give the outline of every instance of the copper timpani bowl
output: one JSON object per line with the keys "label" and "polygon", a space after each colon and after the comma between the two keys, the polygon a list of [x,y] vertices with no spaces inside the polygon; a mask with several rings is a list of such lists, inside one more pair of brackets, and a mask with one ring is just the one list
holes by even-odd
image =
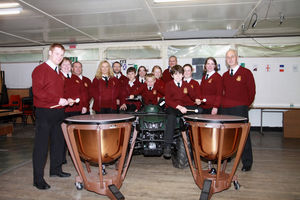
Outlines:
{"label": "copper timpani bowl", "polygon": [[[74,134],[76,143],[80,157],[84,160],[95,163],[98,163],[98,149],[101,145],[101,158],[103,163],[108,163],[113,161],[117,159],[121,155],[123,146],[124,136],[125,129],[117,127],[115,129],[113,124],[109,129],[100,129],[100,140],[97,140],[97,130],[85,130],[84,127],[80,129],[75,127]],[[71,117],[66,119],[67,123],[72,123],[88,125],[110,124],[123,122],[135,120],[133,116],[122,114],[110,114],[108,115],[83,115]],[[100,145],[98,147],[98,141],[100,141]]]}
{"label": "copper timpani bowl", "polygon": [[[75,116],[65,119],[62,124],[62,128],[67,145],[75,167],[78,174],[75,178],[75,185],[78,190],[83,188],[107,196],[112,199],[123,199],[124,197],[119,190],[125,178],[126,174],[132,154],[137,133],[134,129],[132,136],[132,140],[129,148],[129,144],[132,124],[135,119],[135,116],[124,114],[98,114],[94,115],[85,115]],[[92,163],[97,165],[89,165]],[[105,168],[110,165],[111,167]]]}
{"label": "copper timpani bowl", "polygon": [[[203,124],[205,125],[197,127],[198,135],[197,141],[192,142],[193,145],[198,145],[200,151],[199,152],[200,155],[208,160],[214,160],[218,159],[219,154],[221,146],[220,139],[221,130],[219,126],[215,126],[215,124],[241,123],[247,123],[247,119],[242,117],[226,115],[207,115],[204,114],[200,115],[189,115],[184,117],[188,121],[205,123]],[[223,143],[221,159],[225,159],[232,156],[236,152],[239,145],[240,138],[242,130],[242,128],[240,127],[227,128],[224,130],[224,139]]]}

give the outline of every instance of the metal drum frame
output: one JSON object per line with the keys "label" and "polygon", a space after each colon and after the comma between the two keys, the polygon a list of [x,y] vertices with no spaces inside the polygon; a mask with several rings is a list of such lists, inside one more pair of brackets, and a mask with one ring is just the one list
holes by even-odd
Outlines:
{"label": "metal drum frame", "polygon": [[[209,120],[192,119],[191,117],[185,115],[185,119],[188,124],[191,131],[189,134],[190,143],[191,143],[194,161],[194,165],[193,163],[188,145],[187,132],[183,131],[182,135],[190,166],[194,180],[197,185],[202,191],[200,199],[210,199],[213,193],[220,192],[227,189],[231,187],[231,183],[234,182],[236,189],[238,189],[236,185],[237,183],[239,185],[237,181],[237,177],[234,175],[236,171],[238,165],[245,145],[246,140],[248,136],[250,127],[250,123],[246,122],[232,121],[218,121],[217,119]],[[202,168],[201,159],[202,155],[200,154],[201,150],[198,143],[200,134],[199,128],[207,128],[218,129],[219,131],[218,135],[220,144],[219,145],[219,149],[217,153],[217,171],[214,175],[210,173],[210,170],[204,169]],[[236,155],[234,161],[233,166],[230,173],[225,172],[227,164],[227,160],[223,153],[224,137],[226,137],[226,129],[234,129],[242,128],[240,135]],[[214,118],[212,115],[197,115],[203,117],[210,117]],[[216,118],[222,118],[222,114],[215,117]],[[223,117],[237,117],[235,116],[227,116],[223,115]],[[223,160],[223,166],[221,165]]]}
{"label": "metal drum frame", "polygon": [[[137,134],[135,129],[133,133],[132,142],[129,151],[127,155],[128,144],[130,139],[131,129],[131,125],[135,118],[136,117],[130,116],[134,118],[130,120],[118,122],[116,120],[112,122],[107,122],[102,123],[98,121],[85,122],[67,121],[69,118],[62,123],[62,128],[66,143],[75,167],[78,174],[75,179],[75,184],[78,189],[82,189],[76,184],[81,184],[87,190],[95,192],[99,194],[108,196],[111,199],[125,199],[119,190],[125,178],[132,154]],[[110,129],[125,129],[124,133],[122,151],[120,156],[116,159],[115,169],[106,169],[106,174],[103,174],[103,164],[101,142],[102,138],[101,135],[104,130],[108,130]],[[76,130],[87,130],[96,131],[96,138],[98,147],[97,149],[99,170],[91,170],[89,164],[85,161],[85,169],[79,153],[79,148],[76,143],[75,134]],[[115,117],[119,114],[114,114]]]}

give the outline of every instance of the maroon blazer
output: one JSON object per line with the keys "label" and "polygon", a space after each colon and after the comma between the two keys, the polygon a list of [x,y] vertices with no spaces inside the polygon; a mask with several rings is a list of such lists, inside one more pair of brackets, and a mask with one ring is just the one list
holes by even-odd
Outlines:
{"label": "maroon blazer", "polygon": [[138,110],[141,106],[141,102],[130,101],[126,100],[130,95],[135,93],[135,91],[137,91],[139,87],[141,87],[142,84],[136,79],[132,87],[130,87],[129,83],[129,79],[126,85],[124,87],[122,93],[122,95],[121,106],[123,103],[128,104],[132,104],[136,105],[136,106]]}
{"label": "maroon blazer", "polygon": [[159,92],[158,97],[160,97],[160,98],[165,96],[164,91],[165,93],[165,88],[164,90],[165,86],[165,84],[163,80],[161,79],[156,79],[156,83],[160,89]]}
{"label": "maroon blazer", "polygon": [[223,80],[223,90],[222,103],[222,107],[226,108],[245,105],[246,106],[250,106],[254,100],[256,92],[254,78],[252,73],[250,70],[240,66],[239,68],[234,75],[235,76],[230,76],[229,74],[229,70],[223,74],[222,78]]}
{"label": "maroon blazer", "polygon": [[[199,92],[200,92],[199,89],[200,88],[199,84],[196,80],[192,79],[190,79],[192,80],[188,83],[185,81],[183,82],[185,82],[191,86],[191,87],[194,91],[195,95],[196,93],[197,98],[200,98],[199,95],[200,97]],[[196,105],[195,103],[195,99],[193,99],[193,98],[189,96],[186,100],[188,105]]]}
{"label": "maroon blazer", "polygon": [[222,77],[216,72],[206,80],[204,75],[202,78],[202,80],[200,86],[200,98],[201,100],[206,99],[206,102],[202,102],[200,106],[205,109],[214,108],[219,108],[221,104],[222,92],[223,92],[222,81]]}
{"label": "maroon blazer", "polygon": [[169,68],[168,68],[166,69],[165,69],[162,75],[162,80],[163,80],[165,84],[172,80],[173,80],[173,79],[169,70]]}
{"label": "maroon blazer", "polygon": [[119,83],[118,79],[114,77],[110,77],[107,85],[106,82],[102,78],[98,79],[95,77],[93,80],[91,87],[91,94],[94,99],[93,109],[99,112],[101,108],[110,108],[114,110],[117,110],[117,102],[116,102],[120,97],[120,92]]}
{"label": "maroon blazer", "polygon": [[165,86],[165,97],[166,105],[167,107],[171,107],[175,109],[178,105],[185,106],[191,106],[193,105],[189,105],[187,101],[185,101],[189,98],[192,98],[193,102],[194,102],[197,97],[196,92],[187,82],[183,81],[182,80],[182,85],[180,88],[176,85],[175,85],[174,81],[169,81]]}
{"label": "maroon blazer", "polygon": [[80,102],[78,103],[74,103],[73,106],[68,106],[65,108],[65,112],[81,112],[83,107],[89,108],[89,103],[90,99],[89,92],[89,86],[91,85],[91,81],[87,78],[85,77],[84,76],[82,80],[77,76],[73,74],[72,75],[70,79],[65,79],[64,93],[65,97],[66,98],[71,98],[75,100],[76,98],[80,98]]}
{"label": "maroon blazer", "polygon": [[[44,62],[35,68],[32,73],[32,84],[33,94],[34,106],[40,108],[50,108],[50,107],[58,104],[60,99],[64,97],[64,81],[61,75],[60,75],[47,64]],[[60,107],[56,107],[56,109],[61,108],[63,107],[58,106]]]}
{"label": "maroon blazer", "polygon": [[151,91],[148,90],[147,85],[146,83],[141,85],[133,94],[134,95],[142,95],[142,97],[146,105],[150,104],[154,104],[154,105],[158,103],[158,102],[159,93],[164,93],[164,92],[160,86],[155,82],[155,83]]}

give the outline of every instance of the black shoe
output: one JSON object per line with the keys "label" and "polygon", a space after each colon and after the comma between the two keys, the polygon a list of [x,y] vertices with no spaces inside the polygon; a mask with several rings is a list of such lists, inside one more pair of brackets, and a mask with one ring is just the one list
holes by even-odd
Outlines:
{"label": "black shoe", "polygon": [[41,190],[45,190],[50,189],[50,185],[46,183],[46,182],[43,178],[43,180],[38,182],[34,182],[33,186],[34,186],[39,189]]}
{"label": "black shoe", "polygon": [[244,172],[250,171],[251,170],[251,166],[243,166],[241,170]]}
{"label": "black shoe", "polygon": [[170,145],[167,145],[164,149],[163,156],[166,158],[170,158],[171,156],[171,149]]}
{"label": "black shoe", "polygon": [[62,178],[66,177],[70,177],[72,175],[69,173],[63,172],[59,172],[57,173],[53,173],[55,174],[50,173],[50,177],[62,177]]}

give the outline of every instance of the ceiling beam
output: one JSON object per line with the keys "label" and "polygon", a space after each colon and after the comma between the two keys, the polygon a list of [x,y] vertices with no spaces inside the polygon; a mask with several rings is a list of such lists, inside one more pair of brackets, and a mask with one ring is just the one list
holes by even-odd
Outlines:
{"label": "ceiling beam", "polygon": [[162,34],[162,30],[161,27],[158,22],[149,4],[147,0],[144,0],[145,3],[147,8],[150,13],[153,20],[158,29],[158,35],[162,38],[160,39],[164,40],[164,38]]}
{"label": "ceiling beam", "polygon": [[16,35],[6,32],[0,30],[0,33],[10,36],[20,39],[28,41],[34,43],[41,45],[45,45],[45,43],[43,43],[33,40],[20,36]]}
{"label": "ceiling beam", "polygon": [[53,19],[58,22],[78,32],[93,40],[97,42],[100,42],[100,40],[80,30],[65,22],[51,15],[36,7],[28,3],[23,0],[17,0],[20,2],[30,7],[47,16],[52,19]]}

